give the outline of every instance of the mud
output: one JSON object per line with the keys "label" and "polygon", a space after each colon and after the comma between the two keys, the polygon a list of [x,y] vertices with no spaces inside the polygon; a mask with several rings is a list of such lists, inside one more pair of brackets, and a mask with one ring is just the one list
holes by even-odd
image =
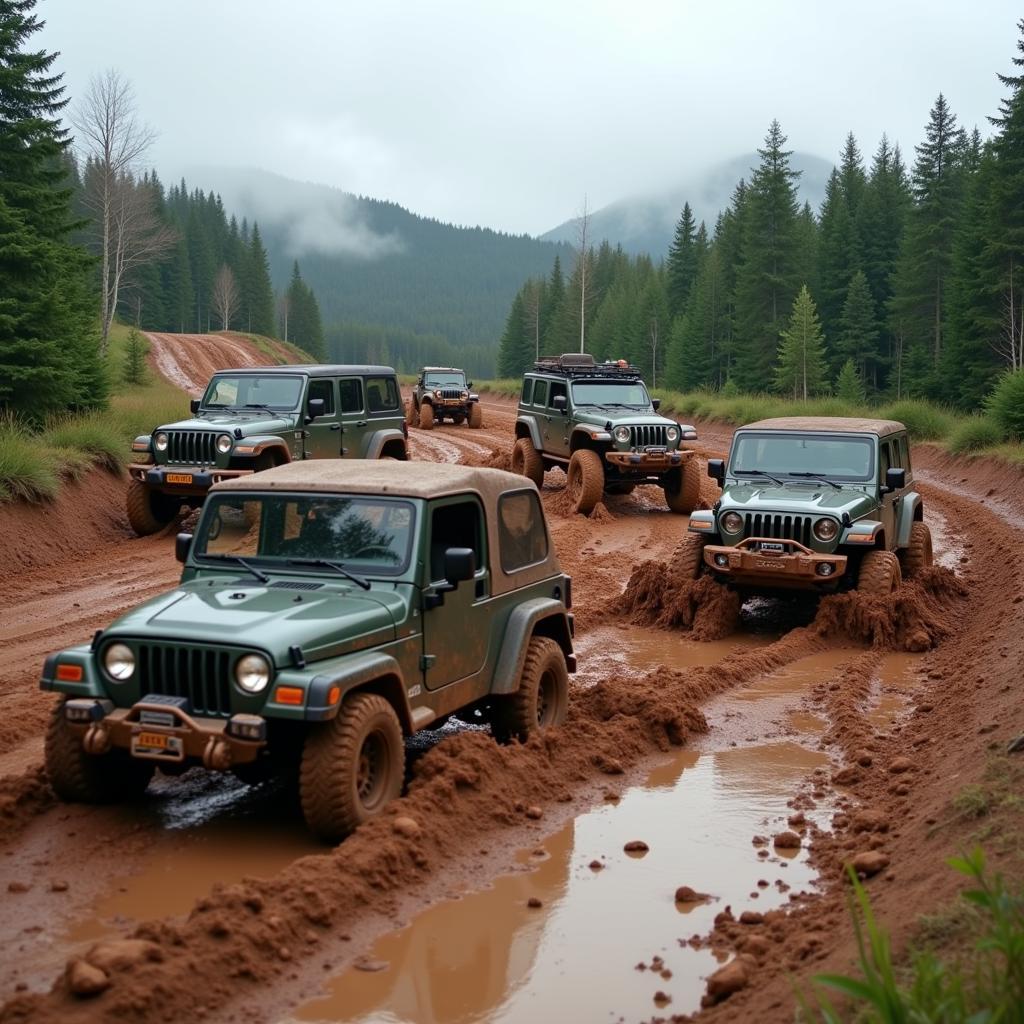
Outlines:
{"label": "mud", "polygon": [[672,562],[652,561],[640,564],[629,577],[624,594],[606,609],[610,615],[623,608],[636,624],[655,626],[665,629],[683,628],[692,630],[695,639],[717,640],[732,634],[738,625],[741,601],[736,593],[715,583],[709,576],[702,576],[695,580],[689,579],[675,571]]}

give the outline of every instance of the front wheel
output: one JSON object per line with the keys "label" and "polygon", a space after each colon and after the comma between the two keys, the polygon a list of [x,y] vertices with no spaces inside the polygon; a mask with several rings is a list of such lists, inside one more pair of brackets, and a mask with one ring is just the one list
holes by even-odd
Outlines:
{"label": "front wheel", "polygon": [[530,639],[518,688],[514,693],[498,696],[492,706],[491,732],[502,742],[515,738],[525,740],[534,732],[562,724],[565,720],[568,706],[568,674],[563,652],[559,644],[551,638],[534,636]]}
{"label": "front wheel", "polygon": [[516,440],[511,454],[510,467],[512,472],[524,476],[533,481],[538,488],[542,487],[544,476],[544,463],[529,437],[522,437]]}
{"label": "front wheel", "polygon": [[687,580],[695,580],[703,574],[705,568],[704,557],[705,537],[695,533],[688,533],[674,553],[670,563],[670,572],[672,576]]}
{"label": "front wheel", "polygon": [[126,499],[126,512],[131,527],[138,536],[147,536],[158,532],[169,524],[179,512],[182,502],[154,490],[141,481],[133,478],[129,483]]}
{"label": "front wheel", "polygon": [[410,398],[406,406],[405,417],[406,423],[411,426],[417,425],[418,415],[414,399]]}
{"label": "front wheel", "polygon": [[300,796],[303,813],[309,829],[324,841],[337,842],[368,820],[377,816],[389,802],[400,794],[404,775],[404,746],[401,727],[394,709],[384,698],[376,694],[356,693],[347,698],[334,719],[317,727],[306,740],[303,752],[300,781]]}
{"label": "front wheel", "polygon": [[931,567],[933,563],[933,550],[930,529],[922,520],[912,523],[908,547],[900,553],[901,570],[904,576],[911,576],[923,569]]}
{"label": "front wheel", "polygon": [[480,429],[483,425],[482,409],[479,403],[473,402],[470,407],[468,417],[468,423],[470,428],[475,429]]}
{"label": "front wheel", "polygon": [[428,402],[422,402],[420,406],[419,415],[419,425],[421,429],[428,430],[433,429],[434,423],[434,411],[432,405]]}
{"label": "front wheel", "polygon": [[899,560],[894,553],[884,550],[871,550],[864,555],[858,572],[857,589],[860,593],[876,597],[885,597],[897,590],[902,581],[902,577]]}
{"label": "front wheel", "polygon": [[663,486],[667,505],[671,511],[683,514],[689,514],[696,508],[700,497],[700,476],[697,458],[690,457],[681,467],[668,471]]}
{"label": "front wheel", "polygon": [[567,477],[567,489],[574,512],[588,516],[603,496],[605,480],[604,471],[600,455],[590,449],[578,449],[570,458]]}

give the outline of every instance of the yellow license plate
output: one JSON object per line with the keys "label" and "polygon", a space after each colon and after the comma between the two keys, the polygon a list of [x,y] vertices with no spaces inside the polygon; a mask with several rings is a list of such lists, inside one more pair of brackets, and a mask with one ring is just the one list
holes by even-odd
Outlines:
{"label": "yellow license plate", "polygon": [[136,745],[140,747],[163,750],[167,748],[169,738],[167,735],[148,732],[141,732],[135,737]]}
{"label": "yellow license plate", "polygon": [[168,483],[177,484],[183,484],[190,485],[193,481],[193,476],[190,474],[182,474],[168,473],[165,478]]}

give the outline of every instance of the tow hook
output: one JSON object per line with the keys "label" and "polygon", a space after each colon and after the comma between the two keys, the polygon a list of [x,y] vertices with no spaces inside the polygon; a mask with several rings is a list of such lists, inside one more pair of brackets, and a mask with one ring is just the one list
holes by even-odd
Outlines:
{"label": "tow hook", "polygon": [[231,767],[232,759],[230,745],[221,736],[211,736],[203,749],[202,759],[204,766],[209,770],[226,771]]}
{"label": "tow hook", "polygon": [[91,755],[103,755],[111,749],[111,739],[109,730],[103,722],[94,722],[88,727],[82,741],[84,750]]}

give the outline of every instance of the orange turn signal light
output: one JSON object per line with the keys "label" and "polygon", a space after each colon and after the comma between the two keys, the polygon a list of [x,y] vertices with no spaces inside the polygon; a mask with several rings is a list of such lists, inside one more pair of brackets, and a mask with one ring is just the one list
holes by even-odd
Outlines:
{"label": "orange turn signal light", "polygon": [[275,701],[280,704],[291,705],[302,705],[304,702],[305,692],[301,687],[285,686],[280,686],[276,688],[275,697]]}
{"label": "orange turn signal light", "polygon": [[329,690],[328,697],[328,704],[332,705],[338,702],[341,692],[339,686],[334,686]]}
{"label": "orange turn signal light", "polygon": [[81,665],[69,664],[58,664],[56,668],[56,678],[58,681],[71,682],[81,682],[83,679],[83,669]]}

